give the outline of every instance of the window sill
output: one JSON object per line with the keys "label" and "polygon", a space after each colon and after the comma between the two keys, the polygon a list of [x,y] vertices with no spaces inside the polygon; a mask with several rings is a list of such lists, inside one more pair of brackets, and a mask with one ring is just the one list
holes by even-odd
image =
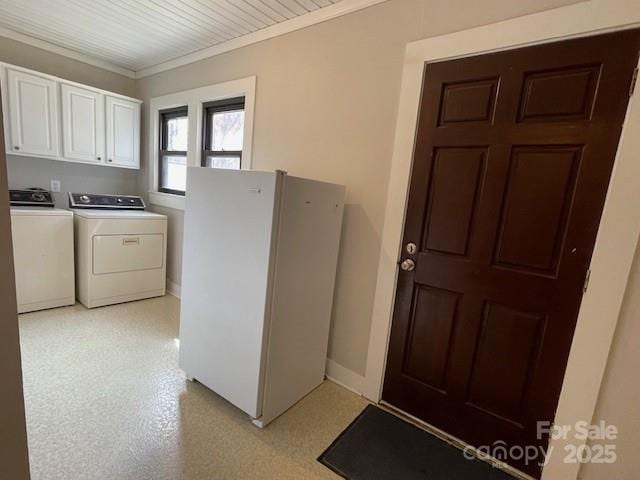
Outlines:
{"label": "window sill", "polygon": [[184,196],[159,192],[155,191],[150,191],[152,192],[148,192],[149,202],[153,205],[180,210],[184,210],[185,198]]}

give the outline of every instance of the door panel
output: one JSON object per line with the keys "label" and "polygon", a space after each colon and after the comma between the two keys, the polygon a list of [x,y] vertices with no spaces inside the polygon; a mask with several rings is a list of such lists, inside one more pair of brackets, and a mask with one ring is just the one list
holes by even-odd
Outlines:
{"label": "door panel", "polygon": [[7,72],[9,88],[9,110],[10,128],[12,144],[8,150],[17,153],[50,156],[58,156],[59,142],[57,88],[56,81],[8,68]]}
{"label": "door panel", "polygon": [[443,126],[449,124],[475,122],[482,122],[491,123],[493,119],[493,115],[499,78],[495,77],[494,78],[448,83],[443,84],[442,100],[438,125]]}
{"label": "door panel", "polygon": [[[485,165],[486,147],[472,147],[470,148],[447,148],[437,149],[434,154],[434,160],[431,175],[431,181],[424,235],[425,242],[422,249],[431,251],[454,255],[466,256],[468,249],[473,221]],[[454,217],[450,214],[452,210],[458,212]]]}
{"label": "door panel", "polygon": [[451,340],[456,323],[460,298],[459,294],[438,289],[422,287],[417,290],[415,297],[415,304],[413,310],[414,316],[428,319],[428,321],[419,322],[413,321],[405,356],[403,373],[410,377],[444,393],[446,368],[450,355]]}
{"label": "door panel", "polygon": [[164,234],[131,234],[129,235],[97,235],[93,237],[93,255],[92,262],[94,275],[118,273],[162,268],[164,263]]}
{"label": "door panel", "polygon": [[107,125],[106,129],[107,145],[107,163],[124,167],[139,168],[139,141],[140,107],[139,103],[134,102],[124,99],[108,96],[106,98],[106,119]]}
{"label": "door panel", "polygon": [[498,241],[496,247],[495,264],[555,275],[566,232],[568,216],[571,206],[582,151],[580,146],[552,147],[542,146],[515,146],[512,150],[503,204]]}
{"label": "door panel", "polygon": [[[540,349],[540,337],[544,327],[544,318],[538,314],[519,310],[493,302],[486,302],[469,382],[468,404],[479,409],[520,426],[522,422],[521,403],[527,386],[526,381]],[[509,365],[508,370],[503,367]]]}
{"label": "door panel", "polygon": [[520,121],[547,121],[586,120],[590,118],[593,108],[601,64],[582,67],[570,67],[545,71],[530,72],[525,75],[522,99],[518,119]]}
{"label": "door panel", "polygon": [[[509,446],[547,446],[548,438],[536,438],[536,421],[553,421],[582,295],[582,285],[589,265],[628,100],[627,93],[640,48],[640,31],[634,30],[426,65],[403,240],[402,258],[415,261],[415,269],[399,273],[383,396],[383,400],[475,446],[490,445],[501,439]],[[541,466],[514,460],[511,464],[534,476],[540,475]],[[413,254],[403,247],[410,242],[418,246]]]}
{"label": "door panel", "polygon": [[61,84],[64,143],[63,141],[63,154],[66,159],[70,159],[87,162],[98,163],[104,163],[104,145],[105,137],[104,114],[104,96],[97,92],[66,84]]}

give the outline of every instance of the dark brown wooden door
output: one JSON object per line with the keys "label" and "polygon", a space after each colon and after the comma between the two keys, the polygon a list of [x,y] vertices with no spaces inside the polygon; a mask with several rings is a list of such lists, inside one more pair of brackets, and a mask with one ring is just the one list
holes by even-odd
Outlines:
{"label": "dark brown wooden door", "polygon": [[[416,262],[414,271],[400,271],[383,394],[383,400],[475,446],[490,445],[501,439],[509,446],[546,445],[548,438],[536,439],[536,421],[554,417],[583,290],[628,101],[630,83],[640,48],[640,31],[634,30],[426,65],[401,257]],[[512,460],[511,464],[536,477],[540,467]],[[418,247],[413,255],[405,249],[410,242]]]}

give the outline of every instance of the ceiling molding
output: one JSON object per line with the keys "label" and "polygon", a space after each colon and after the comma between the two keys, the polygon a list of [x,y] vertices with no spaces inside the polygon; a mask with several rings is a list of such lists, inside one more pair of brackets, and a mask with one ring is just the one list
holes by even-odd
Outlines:
{"label": "ceiling molding", "polygon": [[242,36],[224,42],[219,44],[196,51],[156,65],[139,70],[135,74],[135,78],[142,78],[192,63],[243,47],[255,43],[279,36],[354,12],[384,2],[388,0],[343,0],[337,3],[313,11],[305,14]]}
{"label": "ceiling molding", "polygon": [[98,59],[92,56],[88,55],[42,40],[26,35],[20,33],[6,28],[0,27],[0,37],[4,37],[44,50],[63,56],[106,70],[134,79],[136,78],[136,74],[133,70],[127,69],[106,61]]}
{"label": "ceiling molding", "polygon": [[387,1],[388,0],[342,0],[335,3],[289,19],[241,36],[225,41],[221,43],[185,54],[177,57],[136,71],[99,58],[34,37],[0,26],[0,37],[8,38],[23,43],[97,67],[134,79],[142,78],[208,58],[265,40],[279,36],[317,24]]}

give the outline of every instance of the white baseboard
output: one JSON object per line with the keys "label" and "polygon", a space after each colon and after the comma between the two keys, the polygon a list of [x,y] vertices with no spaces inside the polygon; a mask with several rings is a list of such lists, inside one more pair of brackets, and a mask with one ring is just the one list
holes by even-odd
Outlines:
{"label": "white baseboard", "polygon": [[331,381],[361,396],[364,383],[364,377],[357,373],[340,365],[327,357],[326,368],[326,378]]}
{"label": "white baseboard", "polygon": [[178,284],[168,279],[167,279],[166,283],[166,287],[167,293],[171,294],[172,295],[179,299],[181,298],[181,285]]}

